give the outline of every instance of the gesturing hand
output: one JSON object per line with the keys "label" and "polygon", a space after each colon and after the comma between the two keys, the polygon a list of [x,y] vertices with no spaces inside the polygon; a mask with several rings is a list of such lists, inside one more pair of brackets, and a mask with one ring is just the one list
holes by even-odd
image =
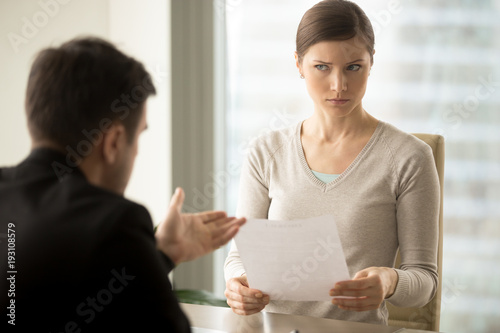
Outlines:
{"label": "gesturing hand", "polygon": [[177,188],[171,200],[166,219],[159,225],[155,234],[158,248],[166,254],[175,264],[195,259],[212,251],[227,243],[238,231],[240,226],[244,224],[246,220],[243,218],[237,219],[233,217],[227,217],[225,212],[219,211],[204,212],[195,214],[182,214],[181,211],[184,200],[184,193],[181,188]]}
{"label": "gesturing hand", "polygon": [[[358,312],[372,310],[379,308],[384,299],[392,295],[396,288],[398,280],[398,276],[395,270],[387,267],[371,267],[360,271],[354,276],[353,280],[340,282],[336,283],[334,289],[330,290],[330,296],[334,296],[332,303],[345,310],[358,311]],[[335,296],[350,296],[354,298],[335,298]]]}

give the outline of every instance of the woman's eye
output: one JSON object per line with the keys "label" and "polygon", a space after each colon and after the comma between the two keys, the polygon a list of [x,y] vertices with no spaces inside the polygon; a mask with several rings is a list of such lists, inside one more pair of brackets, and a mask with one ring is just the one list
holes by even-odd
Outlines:
{"label": "woman's eye", "polygon": [[316,67],[315,65],[316,69],[321,70],[319,71],[324,71],[328,69],[328,66],[326,65],[316,65]]}
{"label": "woman's eye", "polygon": [[347,68],[347,70],[352,71],[358,71],[361,67],[360,65],[352,64],[353,65],[349,65]]}

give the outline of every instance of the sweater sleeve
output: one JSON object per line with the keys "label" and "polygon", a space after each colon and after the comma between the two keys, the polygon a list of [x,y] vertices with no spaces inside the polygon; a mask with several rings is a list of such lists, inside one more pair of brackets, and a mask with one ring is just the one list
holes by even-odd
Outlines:
{"label": "sweater sleeve", "polygon": [[[237,217],[242,217],[260,219],[267,219],[269,207],[271,202],[269,195],[268,179],[265,172],[266,160],[262,151],[256,148],[257,145],[249,150],[241,171],[237,211],[236,213]],[[243,275],[245,271],[234,240],[231,243],[231,248],[224,265],[224,273],[226,281],[231,278]]]}
{"label": "sweater sleeve", "polygon": [[435,294],[438,283],[437,262],[439,204],[440,206],[440,192],[439,181],[431,149],[426,145],[422,145],[419,150],[403,152],[403,155],[409,154],[410,158],[402,159],[401,165],[397,168],[399,172],[398,194],[396,207],[397,211],[397,222],[399,246],[401,257],[401,265],[396,270],[399,277],[398,284],[393,295],[387,300],[395,306],[404,307],[418,307],[427,304]]}

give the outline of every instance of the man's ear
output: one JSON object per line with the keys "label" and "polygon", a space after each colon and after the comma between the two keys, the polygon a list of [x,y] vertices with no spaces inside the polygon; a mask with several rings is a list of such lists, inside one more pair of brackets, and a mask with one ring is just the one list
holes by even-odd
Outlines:
{"label": "man's ear", "polygon": [[103,159],[106,164],[114,164],[125,147],[126,143],[126,135],[124,126],[119,122],[114,122],[106,132],[103,136],[102,147],[102,151]]}

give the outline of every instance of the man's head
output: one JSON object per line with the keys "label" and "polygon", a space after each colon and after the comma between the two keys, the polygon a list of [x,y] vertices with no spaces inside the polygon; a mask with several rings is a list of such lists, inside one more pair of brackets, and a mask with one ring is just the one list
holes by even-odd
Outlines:
{"label": "man's head", "polygon": [[[50,146],[66,153],[69,167],[81,167],[91,182],[96,176],[95,163],[105,162],[99,172],[118,176],[122,178],[120,186],[95,182],[114,191],[123,193],[130,174],[137,149],[137,140],[139,132],[145,128],[145,106],[147,98],[156,93],[151,77],[141,63],[119,51],[109,42],[96,38],[78,38],[65,43],[59,47],[43,49],[37,56],[32,66],[29,77],[25,103],[28,126],[34,147]],[[90,159],[93,163],[89,166]]]}

